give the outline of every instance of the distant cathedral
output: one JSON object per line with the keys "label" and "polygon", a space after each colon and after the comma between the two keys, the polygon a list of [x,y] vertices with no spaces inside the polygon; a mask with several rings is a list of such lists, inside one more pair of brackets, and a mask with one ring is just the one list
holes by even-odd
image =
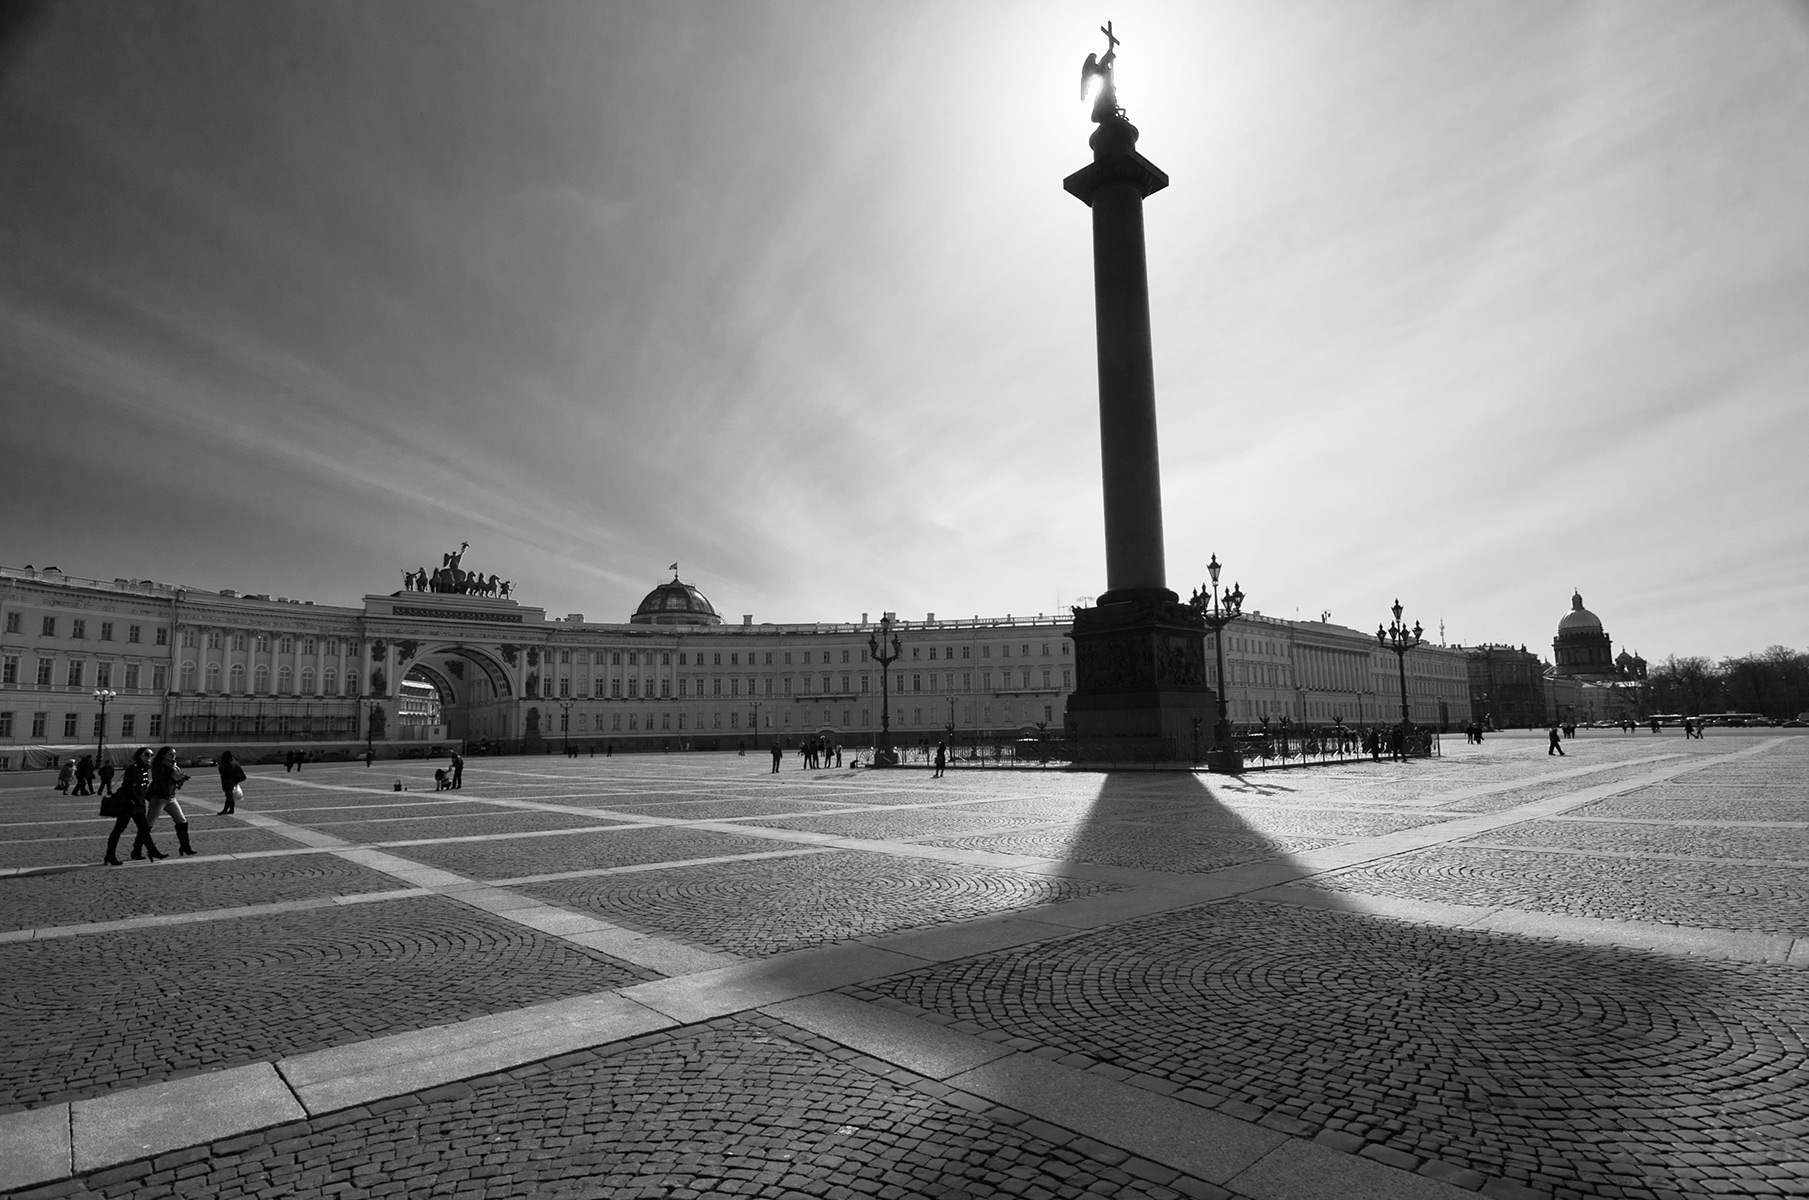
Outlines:
{"label": "distant cathedral", "polygon": [[1591,681],[1642,680],[1646,677],[1646,661],[1623,651],[1618,657],[1613,654],[1611,639],[1597,616],[1584,607],[1580,592],[1573,592],[1571,611],[1559,621],[1553,644],[1555,676]]}

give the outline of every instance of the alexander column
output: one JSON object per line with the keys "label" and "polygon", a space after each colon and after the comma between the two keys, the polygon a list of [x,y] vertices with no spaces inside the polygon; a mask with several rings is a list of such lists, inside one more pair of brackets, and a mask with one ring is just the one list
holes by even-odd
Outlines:
{"label": "alexander column", "polygon": [[1065,189],[1092,209],[1100,424],[1107,586],[1094,607],[1074,613],[1077,684],[1067,703],[1067,733],[1086,742],[1123,738],[1111,757],[1178,758],[1191,743],[1197,718],[1210,723],[1215,699],[1204,678],[1204,625],[1166,584],[1149,299],[1142,210],[1144,198],[1169,185],[1167,175],[1134,149],[1139,134],[1116,103],[1114,68],[1118,40],[1107,23],[1108,50],[1101,59],[1089,54],[1083,69],[1083,87],[1098,86],[1091,117],[1098,127],[1089,140],[1095,160],[1063,181]]}

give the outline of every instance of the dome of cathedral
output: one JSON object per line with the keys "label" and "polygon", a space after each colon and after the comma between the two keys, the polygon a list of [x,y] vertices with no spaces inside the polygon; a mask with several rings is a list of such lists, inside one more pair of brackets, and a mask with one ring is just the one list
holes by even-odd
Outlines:
{"label": "dome of cathedral", "polygon": [[1558,635],[1597,632],[1602,630],[1602,624],[1597,616],[1585,608],[1580,593],[1573,593],[1572,610],[1560,620],[1557,629]]}
{"label": "dome of cathedral", "polygon": [[692,585],[684,582],[675,574],[673,579],[657,586],[647,594],[629,620],[637,624],[680,625],[719,625],[722,619],[706,596]]}

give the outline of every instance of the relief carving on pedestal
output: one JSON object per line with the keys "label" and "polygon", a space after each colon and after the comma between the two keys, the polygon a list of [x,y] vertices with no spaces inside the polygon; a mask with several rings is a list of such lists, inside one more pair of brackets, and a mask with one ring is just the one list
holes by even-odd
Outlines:
{"label": "relief carving on pedestal", "polygon": [[1163,639],[1164,644],[1157,657],[1156,680],[1158,684],[1183,685],[1201,685],[1205,683],[1203,642],[1193,638],[1169,636]]}

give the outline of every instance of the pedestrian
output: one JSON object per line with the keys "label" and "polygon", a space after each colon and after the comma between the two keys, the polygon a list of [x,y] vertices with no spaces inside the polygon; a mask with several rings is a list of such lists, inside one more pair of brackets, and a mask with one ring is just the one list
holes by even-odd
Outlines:
{"label": "pedestrian", "polygon": [[307,757],[307,753],[303,750],[297,749],[295,752],[295,769],[296,773],[300,774]]}
{"label": "pedestrian", "polygon": [[60,768],[57,775],[54,790],[67,795],[74,776],[75,766],[75,759],[69,759]]}
{"label": "pedestrian", "polygon": [[464,766],[464,758],[455,750],[451,755],[451,787],[455,789],[462,789],[462,774]]}
{"label": "pedestrian", "polygon": [[782,748],[776,740],[771,749],[772,766],[771,773],[779,773],[781,760],[783,755]]}
{"label": "pedestrian", "polygon": [[[188,822],[176,794],[190,777],[177,766],[174,747],[166,745],[157,751],[151,762],[150,783],[145,800],[146,816],[144,842],[149,845],[149,832],[161,812],[168,811],[178,839],[180,855],[189,856],[197,853],[190,843]],[[132,856],[139,857],[137,845]]]}
{"label": "pedestrian", "polygon": [[935,769],[933,777],[938,778],[943,777],[947,758],[947,747],[945,742],[938,741],[935,751]]}
{"label": "pedestrian", "polygon": [[364,758],[365,765],[367,770],[371,767],[374,760],[374,750],[367,748]]}
{"label": "pedestrian", "polygon": [[104,863],[110,866],[123,865],[116,855],[119,839],[127,824],[136,823],[137,831],[132,858],[142,858],[144,848],[148,847],[151,862],[166,857],[153,843],[146,813],[146,795],[152,752],[145,746],[136,750],[127,768],[120,788],[102,799],[101,816],[114,816],[115,822],[108,839]]}
{"label": "pedestrian", "polygon": [[111,793],[113,789],[112,784],[115,774],[115,768],[109,760],[103,760],[98,769],[98,774],[101,786],[101,792],[103,796]]}
{"label": "pedestrian", "polygon": [[842,749],[838,743],[834,750],[834,763],[837,768],[841,768],[843,764]]}
{"label": "pedestrian", "polygon": [[1548,756],[1555,754],[1561,756],[1567,756],[1561,744],[1560,729],[1554,725],[1548,731],[1549,737]]}
{"label": "pedestrian", "polygon": [[444,768],[436,768],[433,773],[436,785],[435,791],[440,791],[449,790],[450,786],[449,778],[447,772]]}
{"label": "pedestrian", "polygon": [[218,756],[217,763],[221,785],[224,796],[224,807],[216,816],[231,815],[235,812],[237,802],[243,798],[242,784],[247,778],[246,773],[231,750],[225,750]]}
{"label": "pedestrian", "polygon": [[74,771],[76,784],[73,795],[94,795],[94,788],[95,766],[92,756],[84,756],[78,763]]}
{"label": "pedestrian", "polygon": [[605,757],[608,758],[613,756],[613,743],[606,742],[605,749]]}
{"label": "pedestrian", "polygon": [[1389,744],[1392,759],[1396,761],[1404,761],[1406,757],[1405,750],[1405,726],[1397,725],[1390,731]]}

